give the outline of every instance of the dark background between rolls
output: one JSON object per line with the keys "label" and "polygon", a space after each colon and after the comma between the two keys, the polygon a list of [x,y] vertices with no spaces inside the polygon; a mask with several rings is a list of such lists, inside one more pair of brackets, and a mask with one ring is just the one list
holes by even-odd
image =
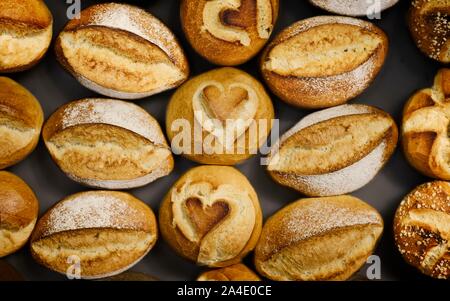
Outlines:
{"label": "dark background between rolls", "polygon": [[[400,127],[402,109],[405,102],[415,90],[431,86],[435,74],[441,66],[420,53],[410,37],[406,24],[405,17],[410,1],[403,0],[394,7],[382,13],[381,20],[373,21],[389,35],[390,49],[385,65],[372,85],[361,95],[351,102],[377,106],[392,114]],[[410,167],[398,147],[396,153],[387,165],[373,181],[353,194],[380,210],[385,222],[385,231],[376,252],[381,258],[382,280],[393,280],[424,279],[421,275],[404,262],[394,246],[392,234],[392,222],[395,211],[403,196],[419,184],[428,180]],[[43,61],[30,70],[16,74],[8,75],[29,89],[39,100],[44,110],[46,118],[61,105],[70,101],[86,97],[97,97],[95,93],[84,88],[59,66],[51,48]],[[24,179],[35,191],[40,202],[40,210],[41,214],[58,201],[68,195],[88,189],[67,178],[52,161],[41,140],[36,150],[26,159],[10,170]],[[131,270],[147,273],[163,280],[194,280],[203,269],[188,262],[176,255],[160,238],[153,250]],[[249,178],[260,198],[264,216],[268,217],[283,206],[302,197],[299,193],[280,186],[271,180],[261,165],[257,156],[236,167]],[[179,39],[187,54],[191,69],[191,77],[216,67],[198,56],[188,44],[181,29],[179,17],[179,0],[156,0],[154,1],[116,1],[136,4],[147,9],[166,24]],[[197,164],[176,156],[175,169],[170,175],[142,188],[130,192],[145,202],[157,213],[160,202],[173,183],[186,171]],[[5,259],[28,280],[65,280],[64,276],[50,271],[34,262],[27,247]],[[308,4],[306,0],[281,0],[279,18],[272,37],[282,29],[298,20],[327,13]],[[275,109],[276,117],[280,119],[280,132],[285,132],[309,112],[286,105],[271,94]],[[136,101],[156,118],[164,129],[166,106],[174,90]],[[54,17],[54,39],[67,21],[65,0],[45,0]],[[261,80],[257,67],[257,58],[239,67]],[[83,8],[99,2],[108,2],[81,0]],[[252,267],[252,254],[245,261]]]}

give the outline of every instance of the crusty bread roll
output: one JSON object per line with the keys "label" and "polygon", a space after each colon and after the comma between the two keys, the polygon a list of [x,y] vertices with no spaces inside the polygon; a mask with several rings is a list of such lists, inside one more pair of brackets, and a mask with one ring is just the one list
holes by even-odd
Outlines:
{"label": "crusty bread roll", "polygon": [[71,20],[57,38],[55,47],[58,60],[83,86],[96,92],[111,97],[125,99],[133,99],[142,98],[176,87],[188,78],[189,71],[188,62],[177,40],[171,31],[160,21],[152,15],[144,10],[127,4],[106,3],[92,6],[82,11],[80,18]]}
{"label": "crusty bread roll", "polygon": [[259,237],[262,225],[262,214],[258,198],[255,191],[245,176],[232,167],[220,166],[200,166],[190,170],[177,181],[162,202],[159,213],[159,220],[161,233],[166,242],[180,255],[198,264],[213,267],[223,267],[238,263],[249,252],[254,248]]}
{"label": "crusty bread roll", "polygon": [[[181,153],[188,158],[197,162],[204,164],[233,165],[241,162],[256,154],[259,148],[266,140],[271,129],[274,116],[274,109],[270,98],[261,84],[249,74],[234,68],[225,67],[204,73],[188,81],[174,93],[167,108],[166,119],[166,129],[174,152]],[[192,139],[181,144],[177,136],[182,137],[184,128],[178,126],[179,120],[189,122],[188,134]],[[195,151],[199,145],[200,151]],[[190,147],[186,149],[187,142]]]}
{"label": "crusty bread roll", "polygon": [[156,220],[153,211],[144,203],[128,193],[113,191],[89,191],[68,196],[46,212],[39,220],[31,238],[31,253],[35,260],[45,266],[57,272],[65,274],[77,271],[71,269],[71,265],[79,265],[80,278],[85,279],[92,279],[108,277],[118,274],[130,268],[146,255],[152,248],[156,242],[158,235]]}
{"label": "crusty bread roll", "polygon": [[39,203],[30,187],[21,179],[13,174],[5,171],[0,171],[0,258],[8,255],[18,250],[26,243],[32,232],[37,219]]}
{"label": "crusty bread roll", "polygon": [[157,121],[143,109],[136,105],[128,102],[110,99],[82,99],[64,105],[51,115],[44,125],[43,132],[43,139],[50,154],[59,167],[72,179],[87,186],[110,189],[127,189],[145,185],[170,173],[173,168],[173,156]]}
{"label": "crusty bread roll", "polygon": [[372,253],[383,230],[383,221],[379,213],[373,208],[356,197],[342,196],[307,199],[302,199],[283,208],[268,219],[263,228],[259,242],[255,250],[255,262],[258,273],[272,280],[301,280],[305,281],[326,280],[346,280],[361,268]]}
{"label": "crusty bread roll", "polygon": [[450,63],[450,0],[412,0],[409,12],[408,22],[411,34],[418,48],[429,57],[443,63]]}
{"label": "crusty bread roll", "polygon": [[438,72],[435,78],[434,86],[430,89],[423,89],[414,94],[406,104],[403,112],[402,133],[402,143],[404,152],[407,159],[411,165],[424,174],[430,177],[446,180],[450,180],[450,163],[447,158],[447,155],[450,150],[449,135],[449,131],[448,127],[450,119],[448,113],[450,109],[450,69],[443,69]]}
{"label": "crusty bread roll", "polygon": [[127,271],[120,274],[105,278],[100,279],[98,280],[105,281],[140,281],[138,282],[145,281],[159,281],[156,278],[143,273],[128,271]]}
{"label": "crusty bread roll", "polygon": [[406,262],[418,269],[423,273],[434,278],[446,279],[450,279],[450,259],[449,255],[450,247],[450,183],[441,181],[436,181],[420,185],[405,197],[397,210],[394,220],[394,235],[397,247],[402,255]]}
{"label": "crusty bread roll", "polygon": [[356,16],[365,16],[377,14],[384,10],[389,8],[396,4],[400,0],[379,0],[375,1],[359,0],[309,0],[312,4],[320,8],[339,15]]}
{"label": "crusty bread roll", "polygon": [[203,273],[197,278],[197,281],[260,281],[261,279],[252,271],[246,266],[243,264],[239,263],[230,266],[218,269],[211,270]]}
{"label": "crusty bread roll", "polygon": [[181,0],[181,21],[182,27],[188,40],[194,49],[203,57],[214,64],[228,66],[232,66],[241,64],[247,61],[257,54],[269,39],[278,16],[279,0],[200,0],[196,1],[188,0]]}
{"label": "crusty bread roll", "polygon": [[9,72],[15,72],[28,69],[40,61],[48,49],[52,36],[52,29],[53,21],[52,16],[44,1],[40,0],[0,0],[0,73]]}
{"label": "crusty bread roll", "polygon": [[381,69],[388,51],[388,40],[383,31],[371,23],[354,18],[334,16],[318,16],[297,22],[285,29],[271,42],[262,55],[260,67],[264,78],[271,90],[280,98],[290,104],[304,108],[322,108],[342,104],[362,93],[369,85]]}
{"label": "crusty bread roll", "polygon": [[372,106],[357,104],[343,105],[313,113],[308,115],[282,136],[279,142],[273,146],[268,159],[268,172],[276,182],[295,189],[309,196],[327,196],[345,194],[356,190],[364,186],[378,173],[394,152],[398,138],[398,132],[396,124],[389,114]]}
{"label": "crusty bread roll", "polygon": [[40,104],[30,92],[18,83],[6,77],[0,77],[0,169],[6,168],[22,160],[34,150],[38,142],[43,122],[43,112]]}

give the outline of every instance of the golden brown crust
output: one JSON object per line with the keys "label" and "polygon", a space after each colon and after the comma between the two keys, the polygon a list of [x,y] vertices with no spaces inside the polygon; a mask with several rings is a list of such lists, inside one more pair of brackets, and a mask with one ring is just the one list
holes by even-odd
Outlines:
{"label": "golden brown crust", "polygon": [[398,208],[394,220],[394,235],[397,247],[407,263],[418,269],[423,273],[434,278],[446,279],[450,279],[450,259],[449,255],[450,245],[450,186],[448,182],[438,181],[434,181],[419,186],[405,197]]}
{"label": "golden brown crust", "polygon": [[244,0],[210,1],[202,0],[198,1],[188,0],[182,0],[180,12],[182,27],[188,40],[194,49],[203,57],[214,64],[228,66],[232,66],[242,64],[255,56],[268,40],[278,16],[279,0]]}
{"label": "golden brown crust", "polygon": [[257,274],[256,274],[245,265],[238,263],[240,264],[235,264],[224,268],[207,271],[201,274],[197,279],[197,281],[262,281]]}
{"label": "golden brown crust", "polygon": [[[362,93],[374,79],[384,63],[388,50],[388,39],[383,31],[371,23],[357,19],[347,17],[327,16],[319,16],[297,22],[282,31],[275,38],[266,48],[261,57],[260,66],[264,79],[273,93],[288,103],[302,108],[313,109],[335,106],[344,103]],[[349,48],[359,54],[350,55]],[[314,59],[315,55],[323,56],[320,60]],[[307,71],[310,69],[314,71],[310,77]],[[331,50],[336,50],[331,54],[327,53]],[[304,62],[309,62],[307,66],[303,66]],[[300,56],[305,58],[295,59]]]}
{"label": "golden brown crust", "polygon": [[[255,247],[260,234],[262,223],[262,213],[256,193],[246,178],[234,168],[222,166],[201,166],[190,170],[179,179],[163,200],[159,212],[159,220],[161,233],[166,242],[181,256],[198,264],[213,267],[222,267],[237,263]],[[226,215],[220,215],[221,219],[216,219],[220,208],[216,208],[214,214],[205,212],[193,215],[191,211],[184,209],[189,199],[195,199],[203,205],[206,211],[219,202],[226,206]],[[212,221],[214,225],[208,232],[199,233],[199,221],[207,224]],[[192,221],[193,217],[197,217],[197,221]],[[179,216],[186,216],[185,220]]]}

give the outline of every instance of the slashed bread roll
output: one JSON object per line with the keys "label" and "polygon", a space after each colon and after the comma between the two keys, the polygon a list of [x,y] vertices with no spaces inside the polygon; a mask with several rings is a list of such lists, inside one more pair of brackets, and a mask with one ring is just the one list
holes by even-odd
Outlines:
{"label": "slashed bread roll", "polygon": [[360,0],[309,0],[312,4],[318,7],[328,11],[339,15],[356,16],[368,16],[378,14],[382,11],[391,7],[396,4],[400,0],[378,0],[374,1]]}
{"label": "slashed bread roll", "polygon": [[218,269],[211,270],[203,273],[197,278],[197,281],[259,281],[261,280],[258,275],[257,275],[251,270],[243,264],[239,263],[230,266]]}

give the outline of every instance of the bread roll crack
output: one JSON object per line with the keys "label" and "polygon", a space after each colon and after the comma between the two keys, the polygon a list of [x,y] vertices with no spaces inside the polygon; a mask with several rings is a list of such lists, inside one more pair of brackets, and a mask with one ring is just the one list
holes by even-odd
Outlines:
{"label": "bread roll crack", "polygon": [[17,249],[17,247],[23,245],[27,241],[33,230],[36,222],[36,218],[27,225],[18,229],[9,229],[2,226],[0,228],[0,258],[9,254],[13,251]]}

